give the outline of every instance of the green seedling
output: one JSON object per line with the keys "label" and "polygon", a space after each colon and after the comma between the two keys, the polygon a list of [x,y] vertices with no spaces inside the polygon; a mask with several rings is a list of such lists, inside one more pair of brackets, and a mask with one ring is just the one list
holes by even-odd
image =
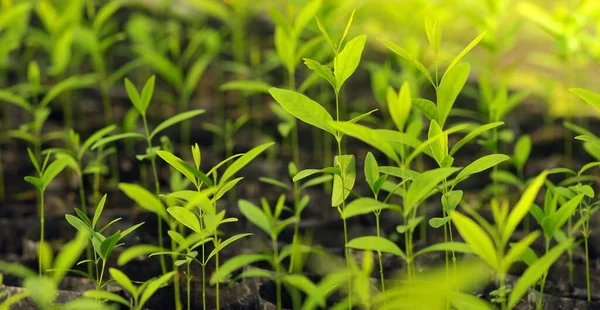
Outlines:
{"label": "green seedling", "polygon": [[[230,243],[244,236],[243,234],[236,239],[232,237],[224,241],[219,236],[218,228],[221,224],[238,220],[234,218],[225,218],[225,211],[217,212],[217,202],[243,178],[232,178],[238,172],[275,143],[267,143],[256,147],[246,153],[235,155],[224,160],[214,167],[206,174],[199,170],[201,162],[201,153],[197,144],[192,147],[193,166],[169,152],[157,150],[157,154],[174,168],[181,173],[196,187],[196,191],[183,190],[171,193],[167,197],[182,200],[187,202],[185,209],[190,212],[196,206],[200,206],[199,213],[193,216],[198,216],[200,230],[210,232],[215,250],[206,258],[204,254],[204,246],[206,242],[199,242],[202,252],[202,257],[198,260],[202,266],[206,266],[210,258],[215,257],[216,273],[219,269],[219,251]],[[176,212],[176,216],[170,213],[159,199],[140,186],[122,183],[119,187],[140,206],[156,214],[162,219],[172,224],[170,229],[180,235],[176,225],[188,226],[193,217],[187,221]],[[170,233],[172,240],[171,251],[167,251],[161,246],[157,247],[146,245],[135,246],[125,251],[119,259],[119,264],[123,265],[135,257],[141,255],[162,252],[170,252],[172,256],[179,255],[188,247],[183,247],[185,238],[178,238]],[[219,290],[219,282],[210,282],[216,285],[216,300],[218,309],[220,303]],[[216,170],[232,161],[233,161],[225,170],[219,178]],[[175,218],[174,222],[169,220],[169,215]],[[174,259],[174,270],[178,267]],[[181,211],[181,209],[170,209],[175,210]],[[177,298],[180,293],[176,292]]]}
{"label": "green seedling", "polygon": [[292,181],[294,186],[290,186],[286,183],[272,178],[262,177],[261,176],[260,181],[280,188],[294,196],[294,203],[293,216],[298,220],[294,222],[294,233],[292,243],[293,249],[290,258],[290,263],[288,272],[291,273],[295,270],[300,271],[301,262],[298,256],[299,256],[301,248],[299,246],[299,226],[302,213],[308,205],[310,201],[310,196],[306,195],[300,196],[303,191],[309,188],[331,181],[333,177],[332,175],[328,174],[313,177],[301,183],[299,178],[303,179],[302,174],[306,174],[307,170],[304,173],[300,174],[293,162],[290,162],[288,166],[288,174]]}
{"label": "green seedling", "polygon": [[[265,270],[259,269],[254,269],[248,274],[243,274],[243,276],[259,276],[268,278],[275,281],[276,285],[276,305],[277,309],[282,309],[281,296],[281,283],[283,274],[285,269],[281,268],[282,260],[292,253],[289,251],[280,251],[278,244],[278,236],[286,227],[293,224],[299,220],[295,217],[290,217],[283,220],[280,219],[281,214],[285,207],[285,195],[281,195],[278,200],[274,208],[270,206],[266,199],[262,198],[261,203],[262,209],[247,200],[240,200],[238,205],[241,212],[248,220],[258,227],[270,237],[272,245],[272,256],[264,256],[266,261],[269,261],[274,270],[274,275]],[[246,265],[245,260],[249,260],[256,262],[257,254],[243,254],[237,256],[233,259],[239,267]],[[226,262],[223,266],[221,274],[212,277],[223,277],[223,270],[233,270],[224,268],[231,265]]]}
{"label": "green seedling", "polygon": [[41,149],[43,143],[55,139],[60,139],[62,134],[56,133],[43,133],[43,127],[51,111],[48,105],[59,95],[67,92],[79,89],[92,87],[97,81],[96,75],[83,75],[73,76],[62,81],[56,84],[49,89],[39,103],[38,96],[41,90],[40,77],[40,72],[37,63],[31,62],[28,70],[29,90],[27,94],[18,94],[9,90],[0,90],[0,99],[6,102],[14,105],[24,110],[30,115],[31,119],[29,123],[22,124],[19,129],[8,130],[5,134],[9,137],[16,138],[24,141],[32,146],[37,159],[41,160]]}
{"label": "green seedling", "polygon": [[38,250],[39,274],[42,275],[44,266],[47,261],[45,256],[47,251],[42,250],[46,248],[44,237],[45,227],[45,218],[44,195],[47,188],[53,179],[66,167],[66,163],[57,159],[51,163],[49,163],[51,153],[47,154],[43,163],[40,165],[30,148],[27,149],[31,163],[33,164],[37,172],[38,176],[27,176],[23,179],[35,186],[38,191],[39,196],[38,197],[39,204],[38,215],[40,218],[40,241]]}
{"label": "green seedling", "polygon": [[[295,91],[276,88],[271,88],[269,91],[275,100],[289,113],[298,119],[333,135],[337,142],[338,155],[334,159],[334,166],[339,169],[340,173],[334,176],[332,196],[332,206],[337,208],[341,215],[345,207],[345,201],[354,186],[355,178],[355,160],[353,155],[342,155],[342,133],[332,127],[333,118],[322,105]],[[342,45],[349,31],[354,16],[353,12],[348,22],[339,44],[335,45],[321,23],[317,20],[318,26],[326,40],[334,52],[334,70],[311,59],[305,58],[305,64],[312,70],[328,82],[333,87],[336,100],[336,120],[340,122],[340,108],[339,97],[342,86],[357,68],[366,42],[366,36],[362,35],[354,38],[344,45],[342,50]],[[343,219],[344,227],[345,245],[348,241],[346,220]],[[356,122],[373,111],[347,121],[351,123]],[[346,255],[347,261],[349,255],[346,249]],[[349,261],[346,267],[350,268]],[[349,293],[353,291],[350,286]]]}
{"label": "green seedling", "polygon": [[85,298],[76,298],[63,305],[59,305],[57,300],[58,292],[58,286],[66,274],[83,252],[87,245],[88,240],[88,236],[86,232],[78,232],[75,238],[66,244],[58,254],[54,261],[52,275],[40,275],[29,269],[18,264],[0,261],[0,270],[7,273],[12,274],[23,279],[23,285],[26,291],[14,295],[6,299],[0,306],[1,309],[7,309],[16,304],[21,300],[28,298],[35,303],[38,308],[46,310],[57,309],[75,310],[76,309],[93,309],[108,310],[117,308],[108,306],[97,300]]}
{"label": "green seedling", "polygon": [[118,242],[143,224],[142,222],[122,231],[118,231],[108,237],[102,234],[113,224],[121,220],[118,218],[113,220],[101,228],[97,226],[103,211],[107,195],[104,195],[96,208],[92,220],[87,216],[88,215],[75,207],[75,216],[69,214],[65,215],[66,220],[76,229],[79,231],[88,233],[92,245],[94,249],[94,258],[81,261],[76,264],[92,263],[95,267],[95,273],[84,272],[77,270],[69,270],[69,271],[87,278],[94,283],[96,290],[102,290],[110,281],[104,281],[105,270],[107,261],[114,250],[124,244]]}
{"label": "green seedling", "polygon": [[[92,144],[111,132],[116,129],[116,125],[110,125],[99,130],[86,139],[82,144],[80,141],[80,136],[71,129],[65,140],[69,146],[69,148],[60,149],[60,148],[49,149],[44,152],[53,152],[58,160],[65,162],[67,166],[77,175],[79,182],[80,210],[84,214],[88,215],[84,179],[84,174],[89,174],[93,167],[93,163],[90,163],[84,166],[84,158],[87,157],[89,149]],[[86,253],[88,261],[92,259],[91,247],[88,246]],[[88,264],[88,274],[92,274],[92,263],[91,260]]]}
{"label": "green seedling", "polygon": [[524,294],[533,285],[547,272],[550,267],[562,253],[572,246],[573,241],[569,238],[549,251],[538,261],[527,269],[509,293],[505,281],[508,272],[513,263],[520,259],[529,247],[540,235],[539,231],[535,231],[529,234],[524,238],[512,245],[511,249],[506,251],[510,239],[515,229],[532,207],[534,201],[547,176],[548,172],[544,171],[527,188],[519,201],[509,213],[508,203],[492,200],[491,207],[495,222],[493,225],[488,222],[467,206],[465,210],[474,217],[475,221],[459,212],[454,212],[453,221],[459,233],[471,248],[474,254],[484,261],[495,273],[500,283],[497,295],[503,309],[513,309]]}
{"label": "green seedling", "polygon": [[[133,24],[127,28],[134,41],[133,49],[142,63],[149,66],[177,92],[178,112],[183,113],[189,110],[189,103],[197,88],[204,73],[211,62],[215,59],[221,48],[221,38],[215,30],[209,29],[189,29],[190,42],[183,51],[179,53],[181,43],[179,39],[182,35],[179,24],[174,20],[169,21],[167,25],[175,28],[175,33],[165,33],[165,40],[176,41],[161,45],[150,31],[155,30],[164,30],[162,24],[144,17],[137,17],[137,19],[129,21]],[[185,119],[181,124],[181,139],[184,146],[190,145],[190,123]],[[171,51],[176,60],[171,60],[168,55],[164,53],[164,47],[175,47]]]}
{"label": "green seedling", "polygon": [[[144,128],[144,134],[133,132],[123,133],[103,138],[92,145],[92,150],[121,139],[146,139],[147,149],[146,154],[136,156],[138,160],[148,159],[151,163],[154,180],[155,195],[160,195],[160,184],[156,164],[156,151],[158,148],[153,147],[152,140],[161,132],[167,128],[176,124],[204,113],[204,110],[192,110],[175,115],[157,125],[150,133],[149,129],[146,114],[149,105],[152,99],[154,92],[155,77],[153,76],[147,80],[141,93],[141,95],[132,83],[127,79],[125,79],[125,84],[128,95],[135,109],[139,112],[142,117]],[[161,217],[158,217],[158,225],[159,247],[163,247],[162,233],[163,233]],[[164,273],[166,273],[166,265],[164,260],[161,256],[161,267]]]}
{"label": "green seedling", "polygon": [[131,280],[122,272],[119,270],[114,268],[110,268],[109,271],[114,281],[124,288],[132,297],[132,302],[130,302],[121,296],[111,292],[99,290],[88,291],[84,293],[84,296],[97,299],[101,299],[121,304],[135,310],[141,310],[148,300],[175,275],[175,271],[167,273],[159,277],[148,280],[139,286],[135,286]]}

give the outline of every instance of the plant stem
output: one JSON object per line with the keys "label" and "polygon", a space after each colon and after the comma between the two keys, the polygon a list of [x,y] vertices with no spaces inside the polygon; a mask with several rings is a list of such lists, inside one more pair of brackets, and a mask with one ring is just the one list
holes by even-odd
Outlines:
{"label": "plant stem", "polygon": [[288,272],[291,273],[294,271],[296,262],[295,258],[297,251],[297,246],[299,231],[299,226],[300,218],[301,214],[297,211],[299,203],[299,195],[298,186],[297,182],[293,182],[293,191],[295,211],[295,215],[298,220],[294,224],[294,231],[292,243],[292,252],[290,256],[290,262]]}
{"label": "plant stem", "polygon": [[[178,269],[177,265],[175,265],[176,260],[176,256],[174,254],[172,257],[172,269],[176,272],[174,276],[174,285],[175,305],[177,310],[181,310],[182,308],[181,300],[180,295],[181,297],[180,286],[180,278]],[[176,242],[172,239],[171,240],[171,249],[174,253],[175,252],[177,248],[177,246]],[[189,286],[188,288],[188,295],[189,293]]]}
{"label": "plant stem", "polygon": [[590,273],[589,254],[588,239],[587,235],[584,235],[585,256],[586,266],[586,279],[587,297],[587,301],[591,303],[591,288]]}
{"label": "plant stem", "polygon": [[189,261],[187,264],[187,273],[186,280],[187,292],[186,291],[187,299],[187,309],[190,310],[191,310],[191,278],[190,267],[191,263]]}
{"label": "plant stem", "polygon": [[4,201],[5,199],[5,191],[4,176],[4,172],[2,160],[2,154],[1,145],[0,147],[0,201]]}
{"label": "plant stem", "polygon": [[[537,303],[537,309],[540,310],[542,309],[544,291],[546,279],[548,274],[548,270],[546,270],[543,275],[540,289],[540,294],[539,299]],[[549,251],[550,245],[550,241],[552,241],[548,238],[546,238],[546,242],[545,253],[546,255]]]}
{"label": "plant stem", "polygon": [[43,256],[44,252],[42,251],[42,247],[44,243],[44,232],[45,228],[44,227],[45,223],[44,204],[44,191],[40,191],[40,203],[39,207],[40,225],[40,242],[38,248],[38,253],[39,273],[40,277],[43,273],[43,261],[44,263]]}
{"label": "plant stem", "polygon": [[276,293],[276,304],[277,310],[281,310],[282,308],[281,295],[281,288],[280,269],[278,261],[279,261],[278,247],[277,242],[277,237],[273,234],[271,234],[272,245],[273,251],[273,256],[275,273]]}
{"label": "plant stem", "polygon": [[[385,295],[385,281],[383,268],[382,255],[381,251],[377,251],[379,263],[380,278],[381,284],[381,293]],[[380,237],[380,215],[381,211],[375,213],[376,221],[376,229],[377,237]],[[385,305],[385,301],[384,299],[384,303]]]}
{"label": "plant stem", "polygon": [[106,262],[105,260],[102,260],[102,265],[100,275],[98,279],[97,286],[101,288],[102,286],[102,282],[105,270]]}
{"label": "plant stem", "polygon": [[[81,207],[83,212],[87,215],[87,209],[85,192],[84,185],[83,175],[81,173],[79,176],[79,192]],[[91,260],[92,256],[92,249],[89,243],[86,247],[86,259]],[[88,261],[87,264],[88,275],[92,275],[93,271],[93,263],[90,261]]]}
{"label": "plant stem", "polygon": [[[215,286],[216,292],[216,309],[220,309],[220,300],[219,281],[217,281]],[[215,256],[215,273],[218,274],[219,272],[219,251],[216,251]],[[215,231],[214,238],[215,248],[218,248],[219,244],[217,237],[218,238],[216,230]]]}

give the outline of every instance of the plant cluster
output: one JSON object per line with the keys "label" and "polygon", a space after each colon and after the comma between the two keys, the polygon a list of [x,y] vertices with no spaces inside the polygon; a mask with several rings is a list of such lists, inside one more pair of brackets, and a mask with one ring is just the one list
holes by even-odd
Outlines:
{"label": "plant cluster", "polygon": [[[537,308],[542,309],[550,268],[566,254],[570,283],[574,283],[575,252],[584,251],[587,301],[592,302],[590,243],[593,217],[600,207],[594,188],[594,169],[600,166],[600,137],[568,117],[565,122],[565,167],[528,168],[535,147],[531,135],[515,133],[504,123],[530,92],[510,90],[510,71],[495,77],[500,55],[509,51],[514,33],[499,31],[509,1],[487,1],[487,22],[472,18],[482,31],[456,53],[444,45],[441,21],[426,17],[421,51],[385,38],[369,41],[367,35],[354,35],[356,10],[352,10],[341,30],[330,25],[332,2],[317,0],[281,5],[270,3],[267,10],[275,32],[266,43],[274,48],[264,51],[264,38],[248,30],[261,11],[250,1],[185,0],[164,2],[155,12],[135,9],[137,4],[122,0],[96,1],[6,0],[0,3],[0,72],[0,101],[3,105],[2,146],[17,146],[27,155],[34,174],[22,179],[34,186],[40,236],[37,245],[37,273],[17,263],[0,261],[0,271],[23,279],[23,292],[1,297],[0,309],[7,309],[27,298],[41,309],[114,309],[118,305],[143,310],[160,290],[173,295],[173,309],[222,309],[224,285],[252,278],[274,285],[275,307],[283,310],[288,295],[293,309],[416,309],[513,309],[533,291]],[[560,44],[558,57],[567,70],[579,50],[573,45],[586,39],[582,24],[552,18],[535,6],[522,5],[521,12],[554,36]],[[79,200],[65,218],[76,237],[64,245],[46,239],[47,193],[69,190],[72,183]],[[330,207],[340,224],[339,252],[312,243],[310,228],[303,227],[308,211],[330,214]],[[365,109],[353,88],[364,57],[376,43],[384,48],[392,61],[368,63],[377,109]],[[61,281],[67,274],[85,278],[95,287],[65,305],[57,302]],[[113,216],[111,198],[121,194],[138,207],[127,215],[150,212],[154,225]],[[581,88],[571,88],[577,80],[567,77],[561,86],[600,109],[600,94]],[[129,264],[149,264],[156,259],[161,271],[139,280],[126,272]],[[476,75],[466,60],[471,51],[482,45],[491,58]],[[572,134],[594,160],[574,168]],[[375,221],[368,234],[355,235],[351,227],[361,218]],[[211,105],[200,103],[211,81],[221,83]],[[94,93],[102,108],[79,105]],[[204,12],[198,19],[178,11],[179,6]],[[460,104],[464,94],[477,96],[473,108]],[[386,268],[386,257],[403,263],[400,271]],[[9,200],[4,189],[4,170],[0,170],[0,199]],[[478,182],[478,198],[468,196],[472,181]],[[126,165],[135,166],[140,176],[123,174]],[[152,234],[156,242],[139,241],[145,232]],[[195,304],[194,291],[200,291],[202,306]],[[243,184],[255,184],[261,193],[254,193]],[[313,142],[314,154],[306,151],[306,143]],[[434,258],[437,266],[427,265],[425,257]],[[116,94],[120,89],[127,98],[123,103]],[[253,251],[230,251],[238,245]],[[256,175],[260,166],[272,167]],[[328,194],[327,202],[315,199]],[[203,141],[209,133],[214,141]]]}

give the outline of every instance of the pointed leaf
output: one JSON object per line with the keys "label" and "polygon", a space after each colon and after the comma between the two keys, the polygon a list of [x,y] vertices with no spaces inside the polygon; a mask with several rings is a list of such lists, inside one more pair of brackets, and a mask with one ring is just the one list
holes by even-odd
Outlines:
{"label": "pointed leaf", "polygon": [[192,110],[188,111],[175,115],[164,121],[159,124],[152,132],[149,137],[151,139],[159,133],[165,129],[171,126],[181,122],[192,118],[202,114],[206,111],[201,109]]}
{"label": "pointed leaf", "polygon": [[321,129],[335,136],[336,132],[330,125],[333,119],[326,109],[319,104],[308,97],[302,94],[289,90],[277,88],[270,88],[269,91],[273,97],[286,111],[294,116],[298,119],[306,123]]}
{"label": "pointed leaf", "polygon": [[473,252],[478,256],[492,268],[496,270],[498,267],[498,262],[494,245],[491,239],[480,226],[471,219],[463,215],[458,212],[454,212],[452,218],[456,228],[462,237],[471,248]]}
{"label": "pointed leaf", "polygon": [[192,212],[183,207],[167,207],[167,212],[180,223],[198,233],[200,233],[202,229],[201,228],[200,223],[196,215]]}
{"label": "pointed leaf", "polygon": [[335,88],[338,93],[345,82],[354,72],[357,68],[360,62],[361,57],[366,41],[366,35],[360,35],[349,41],[344,47],[344,48],[337,56],[334,60],[334,75],[336,79]]}
{"label": "pointed leaf", "polygon": [[123,183],[119,183],[118,187],[131,199],[135,201],[139,206],[158,215],[165,220],[168,220],[168,215],[163,204],[161,202],[157,197],[144,188],[138,185],[134,184]]}
{"label": "pointed leaf", "polygon": [[394,243],[382,237],[372,236],[366,236],[362,237],[356,238],[347,243],[346,247],[358,249],[363,250],[368,250],[381,252],[393,254],[402,258],[406,260],[407,258],[403,251]]}

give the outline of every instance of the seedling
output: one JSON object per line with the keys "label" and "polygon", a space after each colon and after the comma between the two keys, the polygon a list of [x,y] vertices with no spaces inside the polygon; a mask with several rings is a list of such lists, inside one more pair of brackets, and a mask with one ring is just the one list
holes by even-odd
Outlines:
{"label": "seedling", "polygon": [[94,249],[94,258],[81,261],[76,264],[92,263],[95,267],[95,273],[88,272],[84,272],[77,270],[69,270],[69,271],[89,279],[94,283],[96,290],[102,290],[109,282],[104,280],[105,269],[107,261],[115,248],[124,245],[118,242],[143,224],[139,223],[123,231],[118,231],[107,237],[102,234],[109,227],[120,220],[119,218],[113,220],[101,228],[96,226],[99,221],[103,211],[107,196],[108,195],[104,195],[95,210],[93,218],[90,220],[87,214],[75,208],[76,216],[69,214],[65,215],[66,220],[76,229],[81,232],[85,232],[89,235],[90,241]]}
{"label": "seedling", "polygon": [[39,275],[43,275],[43,269],[47,261],[45,256],[46,254],[43,248],[46,248],[44,241],[45,223],[44,195],[46,190],[52,180],[66,167],[66,163],[60,160],[56,160],[49,164],[49,161],[51,153],[47,154],[43,163],[40,165],[32,151],[28,148],[28,152],[31,163],[33,164],[39,176],[27,176],[23,179],[35,186],[38,191],[39,204],[38,215],[40,219],[40,238],[38,255],[39,261]]}
{"label": "seedling", "polygon": [[[27,291],[14,295],[6,299],[0,306],[0,308],[8,309],[13,305],[23,299],[30,298],[36,305],[40,309],[54,309],[57,302],[58,290],[58,286],[71,267],[81,255],[87,245],[88,239],[86,232],[78,232],[75,238],[66,244],[58,254],[54,260],[52,276],[42,275],[37,274],[28,268],[17,264],[0,261],[0,270],[14,275],[24,279],[23,285]],[[95,309],[108,310],[117,308],[108,306],[97,300],[85,298],[76,298],[65,304],[60,307],[62,309]]]}
{"label": "seedling", "polygon": [[114,281],[120,285],[131,295],[133,299],[131,303],[121,296],[114,293],[100,290],[88,291],[84,293],[84,296],[91,298],[102,299],[118,303],[135,310],[141,310],[147,301],[163,286],[175,275],[175,271],[167,273],[159,277],[148,280],[139,286],[135,286],[131,280],[122,272],[119,270],[114,268],[110,268],[109,271]]}

